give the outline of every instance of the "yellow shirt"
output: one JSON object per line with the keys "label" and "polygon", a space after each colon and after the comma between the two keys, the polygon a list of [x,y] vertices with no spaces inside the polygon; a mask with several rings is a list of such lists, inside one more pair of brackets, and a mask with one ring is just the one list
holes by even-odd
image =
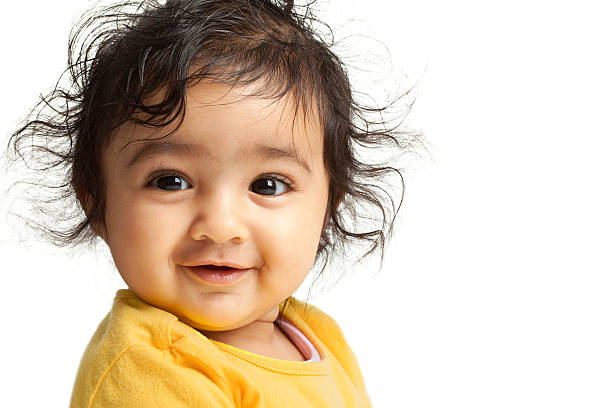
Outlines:
{"label": "yellow shirt", "polygon": [[304,407],[371,407],[357,361],[337,324],[332,318],[313,306],[291,297],[282,315],[303,333],[319,352],[322,361],[310,362],[281,360],[260,355],[209,339],[196,330],[181,322],[172,314],[145,303],[129,290],[118,290],[112,309],[101,323],[89,343],[80,363],[71,399],[71,408],[92,407],[176,407],[180,408],[219,407],[267,407],[299,408]]}

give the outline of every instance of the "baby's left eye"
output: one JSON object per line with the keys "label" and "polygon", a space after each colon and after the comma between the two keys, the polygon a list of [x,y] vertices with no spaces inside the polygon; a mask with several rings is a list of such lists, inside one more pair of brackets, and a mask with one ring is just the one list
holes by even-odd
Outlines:
{"label": "baby's left eye", "polygon": [[264,195],[273,196],[280,195],[290,190],[291,190],[290,182],[267,176],[259,179],[255,181],[250,185],[249,190],[257,194]]}

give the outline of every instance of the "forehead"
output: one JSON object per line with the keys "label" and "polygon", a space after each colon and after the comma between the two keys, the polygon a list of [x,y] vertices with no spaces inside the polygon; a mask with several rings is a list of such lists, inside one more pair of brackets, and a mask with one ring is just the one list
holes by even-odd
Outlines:
{"label": "forehead", "polygon": [[[308,167],[307,162],[322,158],[323,151],[323,128],[312,106],[299,106],[291,94],[287,94],[280,98],[268,98],[256,96],[259,92],[256,83],[246,87],[237,87],[211,82],[201,81],[187,89],[185,101],[185,112],[183,120],[175,133],[168,135],[178,125],[178,120],[162,128],[145,126],[129,122],[120,127],[107,150],[115,160],[128,160],[128,166],[140,151],[145,153],[183,150],[199,156],[213,155],[217,152],[232,153],[244,156],[254,152],[267,157],[295,156],[295,159]],[[159,92],[146,102],[153,104],[162,100],[163,95]],[[145,114],[136,114],[139,119],[145,118]]]}

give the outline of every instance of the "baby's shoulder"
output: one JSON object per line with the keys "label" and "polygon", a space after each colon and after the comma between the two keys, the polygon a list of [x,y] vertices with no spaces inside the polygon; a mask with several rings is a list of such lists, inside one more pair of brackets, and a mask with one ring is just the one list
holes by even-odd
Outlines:
{"label": "baby's shoulder", "polygon": [[316,306],[290,297],[288,309],[288,317],[295,319],[307,336],[310,335],[314,336],[323,343],[325,347],[333,356],[343,368],[357,386],[363,387],[363,381],[357,359],[345,336],[343,331],[337,321],[328,314]]}
{"label": "baby's shoulder", "polygon": [[[234,406],[230,403],[228,383],[219,373],[223,372],[223,362],[217,349],[204,337],[191,328],[179,322],[176,316],[147,304],[127,290],[119,290],[116,296],[111,310],[97,328],[82,357],[75,382],[71,407],[94,406],[116,406],[117,402],[125,403],[126,397],[145,398],[148,392],[161,392],[172,406],[178,406],[175,400],[185,387],[203,389],[223,406]],[[193,374],[195,365],[204,376]]]}
{"label": "baby's shoulder", "polygon": [[311,304],[292,298],[289,299],[290,305],[288,312],[289,318],[293,318],[303,330],[311,333],[315,336],[342,362],[353,360],[353,353],[349,346],[342,329],[335,319],[319,308]]}
{"label": "baby's shoulder", "polygon": [[292,297],[287,300],[287,309],[288,313],[299,320],[303,321],[318,337],[325,337],[338,338],[339,335],[344,340],[344,335],[340,326],[333,317],[314,305]]}

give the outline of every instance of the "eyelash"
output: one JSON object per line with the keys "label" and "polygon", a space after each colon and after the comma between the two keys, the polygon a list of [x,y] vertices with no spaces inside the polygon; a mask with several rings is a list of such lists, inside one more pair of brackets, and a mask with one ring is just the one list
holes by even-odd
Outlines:
{"label": "eyelash", "polygon": [[[169,169],[161,172],[155,172],[148,176],[145,182],[145,186],[156,190],[163,191],[174,191],[172,190],[165,190],[157,188],[152,185],[155,180],[161,178],[165,177],[174,176],[181,178],[191,184],[187,178],[182,175],[179,171]],[[279,182],[283,183],[287,188],[287,192],[292,191],[296,191],[295,187],[294,182],[287,177],[280,174],[272,173],[264,173],[257,177],[256,179],[252,181],[251,185],[257,181],[263,179],[270,179]],[[287,193],[286,192],[276,195],[277,196],[283,195]],[[183,191],[181,190],[174,190],[177,191]]]}

